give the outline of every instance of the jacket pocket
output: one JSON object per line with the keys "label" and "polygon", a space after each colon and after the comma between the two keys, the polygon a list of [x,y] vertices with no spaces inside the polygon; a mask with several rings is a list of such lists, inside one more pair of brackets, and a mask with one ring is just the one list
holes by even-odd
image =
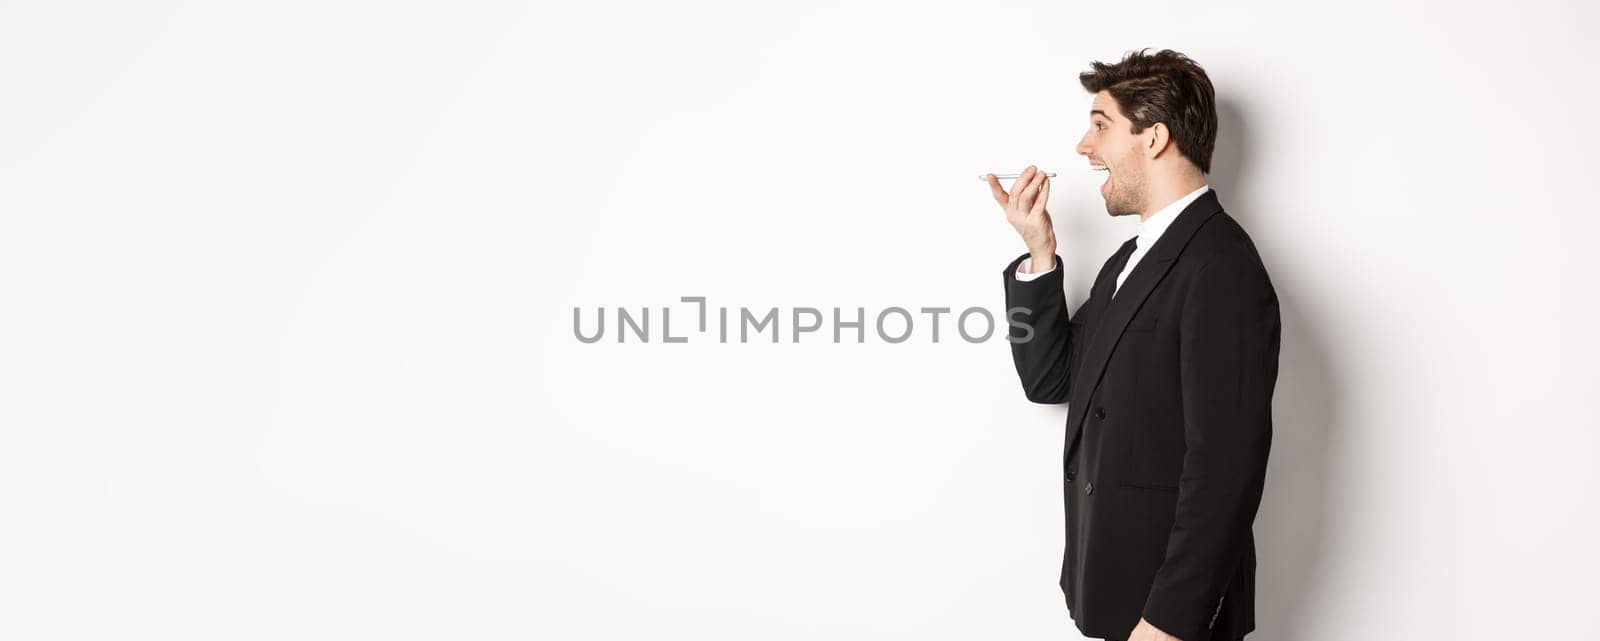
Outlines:
{"label": "jacket pocket", "polygon": [[1122,481],[1118,484],[1123,487],[1137,489],[1175,493],[1179,491],[1178,485],[1172,484],[1155,483],[1139,481]]}

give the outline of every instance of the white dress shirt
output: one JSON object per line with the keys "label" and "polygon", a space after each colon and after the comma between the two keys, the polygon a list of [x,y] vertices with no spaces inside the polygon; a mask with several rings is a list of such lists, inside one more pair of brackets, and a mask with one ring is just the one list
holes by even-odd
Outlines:
{"label": "white dress shirt", "polygon": [[[1148,218],[1140,222],[1135,248],[1124,267],[1117,277],[1113,294],[1118,289],[1140,260],[1182,210],[1208,190],[1210,185],[1202,184],[1199,188],[1181,197],[1159,210]],[[1027,257],[1019,264],[1015,276],[1018,281],[1031,281],[1059,267],[1055,266],[1045,272],[1031,273],[1031,257]]]}

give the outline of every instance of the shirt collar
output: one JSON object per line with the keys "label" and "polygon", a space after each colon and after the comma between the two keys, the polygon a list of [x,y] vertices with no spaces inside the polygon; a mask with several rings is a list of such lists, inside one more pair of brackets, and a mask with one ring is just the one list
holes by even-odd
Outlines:
{"label": "shirt collar", "polygon": [[1209,190],[1209,184],[1202,184],[1199,188],[1179,198],[1156,212],[1147,219],[1140,222],[1138,231],[1137,250],[1147,250],[1154,244],[1182,210],[1199,197]]}

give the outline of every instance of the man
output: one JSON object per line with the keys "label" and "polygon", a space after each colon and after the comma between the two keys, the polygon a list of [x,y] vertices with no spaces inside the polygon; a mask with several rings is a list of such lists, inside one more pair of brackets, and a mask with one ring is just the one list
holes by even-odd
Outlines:
{"label": "man", "polygon": [[1051,218],[1045,207],[1051,183],[1036,167],[1027,167],[1008,194],[991,173],[990,190],[1029,249],[1004,269],[1006,307],[1030,310],[1011,331],[1014,364],[1027,398],[1036,403],[1069,403],[1064,468],[1066,543],[1060,583],[1073,620],[1086,636],[1132,641],[1235,641],[1254,629],[1255,554],[1252,525],[1262,494],[1271,436],[1271,401],[1277,373],[1280,327],[1276,294],[1251,239],[1205,183],[1217,128],[1213,88],[1204,70],[1182,54],[1167,49],[1153,54],[1133,51],[1115,64],[1096,62],[1079,79],[1093,96],[1088,131],[1076,147],[1095,169],[1109,172],[1100,190],[1110,216],[1140,216],[1139,229],[1103,265],[1084,304],[1069,315]]}

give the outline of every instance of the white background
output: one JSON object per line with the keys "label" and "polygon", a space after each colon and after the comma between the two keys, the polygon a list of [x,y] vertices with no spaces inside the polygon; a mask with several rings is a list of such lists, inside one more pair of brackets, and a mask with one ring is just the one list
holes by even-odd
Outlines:
{"label": "white background", "polygon": [[1024,400],[1004,341],[931,343],[923,326],[908,343],[830,344],[826,333],[770,344],[577,342],[571,308],[678,306],[673,333],[690,326],[680,296],[706,296],[714,307],[1003,307],[1000,269],[1023,249],[976,175],[1037,164],[1059,173],[1052,200],[1073,302],[1136,221],[1108,218],[1076,143],[1088,124],[1078,72],[1136,47],[1177,48],[1206,66],[1219,92],[1221,128],[1210,184],[1259,245],[1283,304],[1283,344],[1269,485],[1258,521],[1260,640],[1579,638],[1595,634],[1596,422],[1588,406],[1597,380],[1595,209],[1596,11],[1589,2],[1329,3],[798,3],[33,2],[0,6],[0,638],[15,639],[1076,639],[1060,595],[1062,407]]}

